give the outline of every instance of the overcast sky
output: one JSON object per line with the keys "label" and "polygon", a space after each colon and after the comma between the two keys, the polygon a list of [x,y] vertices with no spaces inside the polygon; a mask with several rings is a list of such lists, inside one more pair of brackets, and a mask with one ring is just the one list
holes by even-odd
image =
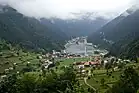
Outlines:
{"label": "overcast sky", "polygon": [[39,18],[44,17],[46,18],[57,17],[64,19],[74,18],[76,17],[71,14],[74,13],[79,13],[90,12],[94,12],[94,15],[91,17],[99,17],[99,16],[107,18],[112,18],[117,16],[121,13],[123,12],[134,4],[135,4],[136,0],[0,0],[0,4],[7,4],[18,10],[21,13],[27,16]]}

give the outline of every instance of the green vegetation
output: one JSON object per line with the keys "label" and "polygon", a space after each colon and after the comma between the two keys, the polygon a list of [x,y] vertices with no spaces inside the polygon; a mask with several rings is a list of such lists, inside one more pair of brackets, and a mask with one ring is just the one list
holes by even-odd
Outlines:
{"label": "green vegetation", "polygon": [[139,88],[139,75],[137,71],[136,73],[136,70],[131,67],[127,68],[126,68],[123,73],[122,75],[121,73],[120,79],[112,86],[113,87],[106,92],[108,93],[137,93],[137,92]]}
{"label": "green vegetation", "polygon": [[107,89],[109,89],[117,80],[118,82],[119,77],[121,73],[122,72],[113,72],[110,76],[105,73],[107,72],[103,73],[100,72],[100,73],[92,75],[94,76],[87,80],[87,81],[90,85],[94,87],[101,93],[105,93]]}
{"label": "green vegetation", "polygon": [[0,13],[0,38],[4,39],[12,43],[13,44],[17,45],[18,44],[24,48],[31,49],[29,50],[36,51],[50,51],[54,49],[56,50],[60,50],[64,48],[64,46],[63,46],[65,42],[63,41],[68,39],[66,35],[61,30],[57,28],[56,30],[53,29],[53,25],[51,23],[52,27],[43,25],[41,22],[34,18],[27,17],[23,15],[22,14],[17,12],[16,10],[11,7],[7,6],[1,6],[1,7],[4,12],[2,13]]}
{"label": "green vegetation", "polygon": [[136,39],[133,41],[124,48],[126,49],[123,49],[122,53],[121,51],[121,56],[124,57],[125,56],[127,58],[133,59],[137,61],[139,61],[137,59],[139,56],[139,49],[138,51],[139,47],[139,39]]}
{"label": "green vegetation", "polygon": [[71,65],[75,62],[83,62],[81,61],[85,62],[83,61],[89,61],[91,59],[89,58],[85,58],[87,57],[83,58],[75,58],[63,59],[61,63],[60,61],[61,66],[67,66],[71,64]]}
{"label": "green vegetation", "polygon": [[16,74],[14,73],[9,75],[2,80],[0,84],[0,93],[32,93],[85,93],[84,89],[80,85],[78,82],[77,78],[76,80],[76,75],[72,68],[73,67],[70,67],[66,68],[65,72],[61,74],[56,74],[54,70],[51,70],[45,74],[43,72],[35,73],[36,72],[32,73]]}
{"label": "green vegetation", "polygon": [[[89,71],[90,69],[91,73],[92,73],[92,76],[88,76],[87,74],[88,80],[87,78],[87,83],[93,87],[100,93],[105,93],[107,92],[119,81],[122,74],[123,73],[124,73],[123,71],[127,70],[126,68],[134,67],[134,70],[135,68],[138,72],[138,68],[139,64],[137,63],[127,63],[124,67],[123,65],[125,64],[119,63],[119,65],[116,65],[120,68],[115,71],[113,71],[113,66],[110,66],[109,70],[108,68],[108,72],[107,74],[107,69],[103,68],[104,67],[98,68],[96,66],[96,69],[93,69],[93,71],[91,71],[92,69],[91,67],[88,67],[84,69]],[[89,86],[85,84],[83,80],[80,80],[80,84],[82,84],[85,89],[90,88]],[[68,61],[63,61],[66,62],[68,62],[68,64],[71,64],[75,61],[71,61],[74,59],[68,59]],[[67,65],[66,63],[64,64]],[[109,64],[112,65],[114,64]],[[114,92],[117,93],[119,92]],[[127,92],[122,92],[125,93]],[[80,79],[82,79],[81,77]]]}
{"label": "green vegetation", "polygon": [[[1,77],[0,82],[0,93],[7,93],[5,92],[12,93],[45,93],[43,92],[52,93],[95,93],[95,91],[101,93],[120,93],[119,91],[123,91],[122,93],[127,93],[129,92],[125,92],[130,85],[126,85],[123,83],[126,83],[127,78],[131,78],[131,82],[130,82],[133,87],[130,91],[130,93],[136,93],[139,87],[136,87],[136,83],[135,83],[134,79],[139,80],[136,78],[139,78],[137,73],[139,64],[137,63],[129,63],[124,66],[121,64],[122,68],[119,66],[119,70],[113,71],[113,64],[106,65],[106,67],[97,67],[93,68],[91,67],[87,67],[85,68],[86,72],[85,71],[85,76],[82,78],[78,76],[77,69],[71,65],[75,62],[87,61],[91,59],[89,58],[79,58],[59,59],[55,59],[56,63],[56,66],[50,69],[42,69],[39,63],[39,59],[37,59],[37,54],[36,54],[32,52],[27,52],[18,46],[14,46],[7,42],[3,40],[1,40],[0,55],[1,64],[0,65]],[[121,88],[118,84],[123,84],[125,87],[125,89]],[[13,70],[6,71],[5,69],[10,69],[12,66]],[[127,76],[125,77],[120,77],[125,74]],[[89,71],[91,71],[91,76],[89,75]],[[131,77],[128,76],[128,73],[130,73]],[[134,69],[129,68],[134,67]],[[136,74],[134,75],[132,77],[132,74]],[[86,81],[85,83],[85,79],[86,77]],[[30,62],[30,64],[27,63]],[[6,75],[5,77],[3,76]],[[124,80],[126,81],[121,81]]]}
{"label": "green vegetation", "polygon": [[[68,39],[65,34],[53,25],[49,23],[48,27],[43,25],[42,23],[37,20],[33,18],[28,18],[19,13],[14,9],[10,7],[6,6],[1,6],[4,13],[0,13],[0,74],[0,93],[139,93],[139,49],[139,39],[138,41],[139,34],[138,29],[139,31],[139,25],[138,27],[139,21],[135,19],[137,19],[139,14],[138,10],[131,15],[129,15],[125,18],[120,16],[109,23],[97,32],[90,37],[96,38],[92,40],[94,40],[95,44],[101,45],[106,48],[109,48],[110,52],[109,56],[114,55],[120,57],[124,59],[132,59],[133,62],[126,62],[118,58],[108,59],[107,63],[105,63],[101,64],[91,65],[91,62],[87,65],[81,67],[77,67],[74,63],[75,62],[89,61],[90,59],[89,57],[81,58],[57,58],[55,59],[51,57],[46,57],[46,55],[41,55],[54,49],[59,50],[63,49],[64,41]],[[99,52],[95,50],[94,54],[99,54]],[[53,65],[52,67],[48,67],[49,64]],[[51,59],[51,62],[46,60]],[[39,56],[43,58],[39,58]]]}
{"label": "green vegetation", "polygon": [[27,62],[30,62],[31,65],[33,65],[33,68],[37,68],[38,66],[37,67],[39,60],[37,58],[37,54],[36,54],[32,52],[27,52],[23,50],[23,49],[18,46],[17,48],[17,46],[13,46],[9,43],[4,40],[0,40],[0,47],[1,45],[0,50],[0,73],[2,73],[6,70],[4,69],[9,69],[11,67],[13,68],[15,63],[18,65],[15,67],[17,71],[19,71],[23,69],[27,64]]}
{"label": "green vegetation", "polygon": [[[136,60],[136,57],[139,56],[139,50],[138,52],[139,44],[139,20],[137,20],[139,15],[139,10],[136,10],[135,12],[127,16],[123,16],[121,15],[117,17],[105,25],[100,29],[88,37],[88,40],[94,44],[98,45],[101,48],[105,48],[110,51],[110,55],[118,56],[118,57],[130,59]],[[128,11],[127,9],[126,13]],[[129,10],[130,12],[130,9]]]}
{"label": "green vegetation", "polygon": [[[52,93],[95,93],[95,92],[92,88],[87,85],[86,84],[84,80],[80,79],[77,77],[77,73],[73,66],[71,65],[74,61],[74,59],[73,58],[69,59],[65,59],[57,65],[57,68],[45,69],[41,69],[44,71],[40,72],[40,70],[33,70],[34,64],[26,65],[24,67],[24,72],[21,70],[20,69],[18,74],[16,71],[16,69],[11,72],[6,74],[6,77],[3,77],[3,78],[0,84],[0,92],[3,93],[7,93],[5,92],[12,93],[45,93],[43,92]],[[137,72],[139,64],[137,63],[129,63],[122,69],[124,70],[119,70],[112,72],[112,69],[109,69],[108,74],[106,69],[102,68],[99,69],[97,68],[92,71],[91,72],[92,76],[88,76],[87,81],[88,84],[96,89],[98,93],[137,93],[137,91],[139,88],[136,84],[139,77]],[[75,60],[81,61],[85,61],[89,58],[76,58]],[[87,70],[91,70],[93,68],[88,67]],[[130,84],[134,86],[133,87],[132,89],[130,88]],[[61,66],[67,66],[62,69],[59,67],[63,67]],[[63,64],[63,62],[67,62],[67,64]],[[125,83],[128,82],[129,84]],[[35,62],[36,61],[32,62],[35,63]],[[126,80],[130,79],[129,80],[129,81]],[[29,68],[31,69],[26,69]],[[61,71],[60,73],[58,72]],[[130,89],[130,92],[127,91],[129,91]]]}
{"label": "green vegetation", "polygon": [[[86,67],[85,70],[86,70],[85,74],[82,79],[81,77],[83,77],[77,73],[78,69],[72,65],[74,62],[78,62],[87,61],[91,59],[89,57],[81,58],[77,58],[55,59],[56,63],[56,66],[50,69],[42,69],[39,63],[39,59],[37,59],[37,54],[32,52],[26,52],[25,50],[18,46],[14,46],[7,42],[3,40],[0,40],[1,47],[0,48],[0,62],[1,60],[0,69],[1,76],[0,83],[0,93],[7,93],[5,92],[12,93],[45,93],[43,92],[52,93],[95,93],[95,91],[101,93],[120,93],[119,91],[123,91],[122,93],[128,93],[126,88],[127,88],[131,85],[125,85],[127,78],[131,78],[132,81],[130,82],[133,87],[130,91],[130,93],[136,93],[139,87],[135,87],[137,86],[134,80],[134,77],[137,81],[138,79],[138,73],[137,73],[139,64],[137,63],[129,63],[124,66],[123,65],[125,64],[117,65],[119,69],[115,71],[113,71],[113,59],[112,64],[105,65],[107,66],[105,67],[96,67],[94,68],[90,67]],[[121,84],[126,87],[125,88],[125,89],[122,88],[118,85]],[[127,76],[125,77],[120,77],[125,74]],[[8,71],[5,69],[10,69],[13,68],[12,70],[8,70]],[[128,73],[130,73],[131,77],[128,76]],[[134,70],[129,68],[134,67]],[[89,72],[91,72],[91,76],[90,77]],[[132,74],[136,74],[133,77]],[[131,73],[131,72],[135,72],[136,73]],[[86,77],[86,81],[85,83],[85,79]],[[3,76],[6,75],[6,77]],[[124,80],[126,81],[121,81]]]}
{"label": "green vegetation", "polygon": [[[95,92],[102,93],[138,93],[139,89],[139,63],[128,63],[124,64],[121,62],[117,64],[114,64],[114,60],[104,66],[92,66],[83,68],[78,68],[72,64],[75,62],[87,61],[91,58],[69,58],[61,59],[59,58],[54,60],[55,66],[51,68],[46,68],[42,65],[37,57],[42,54],[52,50],[52,49],[59,50],[63,49],[64,42],[67,38],[65,34],[57,29],[50,25],[46,27],[39,22],[38,20],[31,18],[24,17],[22,14],[16,12],[16,10],[7,6],[3,8],[5,12],[0,14],[0,37],[3,37],[0,41],[0,93],[97,93]],[[138,34],[138,21],[135,21],[136,16],[133,15],[138,15],[138,10],[131,16],[129,16],[129,19],[125,18],[122,22],[118,22],[124,18],[119,17],[117,21],[112,25],[108,24],[101,30],[96,33],[93,40],[98,43],[110,49],[110,55],[113,54],[120,57],[125,58],[132,59],[138,62],[139,50],[138,52],[139,45]],[[103,32],[104,30],[106,39],[114,41],[116,43],[108,42],[104,42],[104,36],[100,36],[100,32]],[[129,26],[133,23],[131,22],[136,22],[133,26]],[[98,51],[95,51],[95,54],[98,54]],[[114,33],[109,31],[114,30]],[[115,66],[118,69],[114,70]],[[116,33],[118,36],[115,37]],[[133,20],[132,17],[135,17]],[[80,71],[84,70],[84,72]],[[125,33],[130,32],[127,34]]]}

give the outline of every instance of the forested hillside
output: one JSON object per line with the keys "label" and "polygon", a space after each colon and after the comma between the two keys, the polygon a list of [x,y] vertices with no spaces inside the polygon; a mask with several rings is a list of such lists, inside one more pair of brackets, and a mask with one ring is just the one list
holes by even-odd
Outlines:
{"label": "forested hillside", "polygon": [[10,7],[6,6],[1,6],[0,19],[0,38],[2,38],[11,42],[12,43],[16,43],[22,45],[22,46],[27,48],[32,49],[39,50],[37,49],[42,48],[48,51],[52,50],[53,49],[59,50],[60,49],[63,47],[64,41],[65,40],[67,39],[67,36],[62,32],[58,29],[56,31],[51,28],[52,27],[47,27],[42,24],[37,20],[34,18],[30,18],[23,15],[19,13],[14,9]]}
{"label": "forested hillside", "polygon": [[[102,47],[104,47],[108,49],[115,55],[121,55],[121,54],[126,49],[124,48],[128,49],[131,48],[131,49],[135,47],[131,46],[133,44],[134,40],[136,40],[139,36],[139,10],[137,10],[133,12],[129,11],[125,11],[130,13],[128,14],[130,15],[124,16],[123,15],[123,14],[113,20],[107,24],[99,30],[94,33],[91,35],[90,35],[88,39],[95,44],[100,45]],[[130,51],[126,50],[129,54],[130,54]],[[134,54],[136,54],[136,51],[134,51]],[[135,44],[137,44],[136,42]]]}
{"label": "forested hillside", "polygon": [[139,38],[136,39],[129,44],[124,48],[122,49],[125,50],[121,52],[120,56],[124,57],[125,55],[125,57],[135,59],[139,57]]}

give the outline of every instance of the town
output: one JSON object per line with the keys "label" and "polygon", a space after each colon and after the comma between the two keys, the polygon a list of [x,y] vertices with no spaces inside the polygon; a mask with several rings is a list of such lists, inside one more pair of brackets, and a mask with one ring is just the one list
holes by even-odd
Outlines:
{"label": "town", "polygon": [[[15,62],[10,66],[3,71],[5,72],[1,72],[1,80],[7,77],[8,73],[15,72],[16,70],[16,73],[27,72],[31,73],[32,72],[39,72],[44,73],[44,71],[48,72],[46,71],[54,70],[58,73],[62,73],[63,71],[62,69],[72,66],[76,73],[77,77],[77,78],[80,82],[82,86],[85,86],[91,89],[93,89],[93,91],[102,91],[100,88],[101,88],[103,84],[103,91],[106,90],[113,84],[117,81],[120,74],[123,68],[129,66],[134,66],[134,68],[138,68],[138,66],[134,60],[123,59],[117,58],[113,56],[107,55],[109,52],[106,50],[98,49],[98,47],[97,46],[92,44],[93,43],[87,43],[86,37],[77,37],[67,42],[67,44],[65,44],[65,50],[61,50],[61,52],[59,52],[55,50],[52,51],[52,53],[45,53],[34,55],[33,53],[34,57],[31,59],[27,59],[23,61],[23,58],[27,58],[29,55],[30,54],[23,55],[22,53],[22,56],[15,56],[22,62]],[[4,64],[11,64],[8,62]],[[23,52],[21,51],[20,51],[21,53]]]}

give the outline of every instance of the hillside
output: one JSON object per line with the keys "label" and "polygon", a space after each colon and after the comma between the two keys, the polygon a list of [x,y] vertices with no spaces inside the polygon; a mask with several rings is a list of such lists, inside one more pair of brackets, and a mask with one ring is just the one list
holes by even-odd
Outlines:
{"label": "hillside", "polygon": [[43,48],[48,51],[53,49],[57,49],[57,50],[61,48],[63,46],[58,42],[64,43],[64,39],[65,41],[67,38],[67,36],[62,32],[58,29],[55,31],[50,27],[47,27],[40,23],[40,21],[39,21],[34,18],[30,18],[23,15],[19,13],[14,9],[10,7],[6,6],[1,6],[0,19],[0,38],[2,38],[11,42],[12,43],[17,43],[27,48],[34,49]]}
{"label": "hillside", "polygon": [[139,56],[139,49],[138,51],[139,47],[139,38],[138,38],[134,40],[129,44],[124,48],[126,49],[123,49],[123,51],[120,56],[124,57],[125,55],[126,58],[130,58],[135,59]]}
{"label": "hillside", "polygon": [[[127,48],[131,47],[128,45],[134,40],[139,37],[139,10],[137,10],[133,12],[127,10],[126,12],[127,12],[130,14],[125,16],[124,13],[122,14],[118,17],[113,20],[97,31],[88,37],[88,39],[89,41],[94,43],[95,44],[100,45],[102,47],[109,48],[112,53],[116,55],[119,55],[124,49],[124,48],[128,47]],[[118,50],[120,51],[117,51]]]}

